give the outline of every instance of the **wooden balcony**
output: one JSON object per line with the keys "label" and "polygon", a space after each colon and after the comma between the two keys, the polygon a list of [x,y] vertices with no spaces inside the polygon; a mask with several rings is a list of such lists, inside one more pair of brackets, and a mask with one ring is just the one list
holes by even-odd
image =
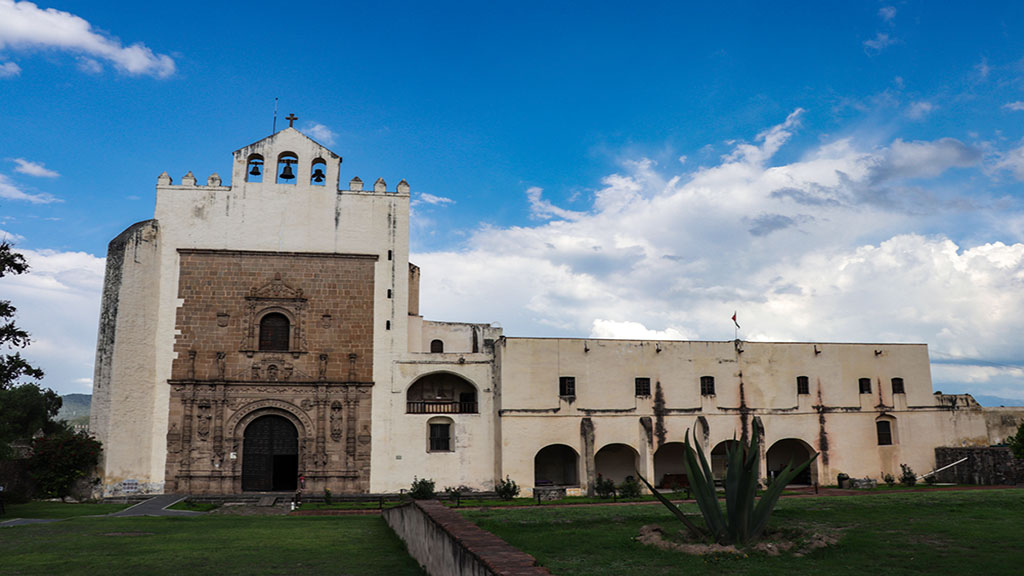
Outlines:
{"label": "wooden balcony", "polygon": [[407,401],[407,413],[412,414],[444,414],[477,413],[478,411],[477,402],[430,401]]}

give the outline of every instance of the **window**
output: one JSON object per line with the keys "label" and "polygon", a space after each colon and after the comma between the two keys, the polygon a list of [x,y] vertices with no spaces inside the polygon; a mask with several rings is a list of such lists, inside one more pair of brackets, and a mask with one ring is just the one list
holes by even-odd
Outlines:
{"label": "window", "polygon": [[893,443],[892,426],[890,421],[886,420],[876,420],[876,426],[878,445],[882,446],[887,445],[892,445]]}
{"label": "window", "polygon": [[711,396],[715,395],[715,381],[713,376],[702,376],[700,379],[700,387],[702,396]]}
{"label": "window", "polygon": [[259,350],[264,351],[285,351],[289,350],[290,323],[287,317],[280,313],[271,313],[264,316],[260,321],[259,344]]}
{"label": "window", "polygon": [[871,394],[871,378],[859,378],[859,394]]}
{"label": "window", "polygon": [[428,452],[449,452],[453,451],[452,433],[452,420],[445,418],[432,418],[428,423],[429,434],[428,443]]}
{"label": "window", "polygon": [[635,396],[651,396],[651,385],[650,378],[635,378]]}
{"label": "window", "polygon": [[801,395],[805,395],[809,394],[809,378],[806,376],[797,376],[797,393]]}
{"label": "window", "polygon": [[575,377],[564,376],[559,378],[559,396],[575,396]]}
{"label": "window", "polygon": [[444,344],[442,340],[438,339],[433,339],[430,344],[430,353],[444,353]]}
{"label": "window", "polygon": [[904,382],[902,378],[897,377],[891,379],[892,387],[892,394],[905,394]]}

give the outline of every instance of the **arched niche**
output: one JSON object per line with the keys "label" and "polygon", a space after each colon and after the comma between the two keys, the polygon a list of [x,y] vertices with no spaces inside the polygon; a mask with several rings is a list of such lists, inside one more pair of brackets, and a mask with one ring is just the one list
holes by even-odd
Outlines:
{"label": "arched niche", "polygon": [[563,444],[553,444],[543,447],[534,457],[534,486],[579,486],[579,453],[571,447]]}
{"label": "arched niche", "polygon": [[310,183],[311,185],[320,186],[326,186],[327,166],[326,161],[322,158],[316,158],[311,162]]}
{"label": "arched niche", "polygon": [[248,156],[246,167],[245,178],[246,182],[251,182],[258,183],[263,181],[263,173],[265,169],[264,162],[264,158],[262,155],[253,153]]}
{"label": "arched niche", "polygon": [[625,444],[616,443],[603,446],[595,455],[595,472],[619,485],[625,480],[627,476],[635,476],[639,465],[639,455],[633,447]]}
{"label": "arched niche", "polygon": [[267,413],[252,419],[244,428],[241,454],[242,464],[242,491],[291,491],[296,489],[299,472],[299,460],[300,456],[298,427],[288,418],[279,414]]}
{"label": "arched niche", "polygon": [[294,152],[286,151],[278,154],[276,173],[276,183],[281,184],[295,184],[298,178],[297,169],[298,171],[298,156]]}
{"label": "arched niche", "polygon": [[447,372],[438,372],[419,377],[407,390],[407,413],[418,414],[478,413],[477,389],[473,384],[461,376]]}

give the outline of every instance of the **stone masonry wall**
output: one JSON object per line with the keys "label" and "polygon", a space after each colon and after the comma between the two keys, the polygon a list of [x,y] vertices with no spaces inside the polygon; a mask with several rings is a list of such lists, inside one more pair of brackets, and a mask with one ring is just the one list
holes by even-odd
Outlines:
{"label": "stone masonry wall", "polygon": [[936,457],[936,469],[946,466],[966,457],[967,461],[937,474],[937,481],[964,484],[997,485],[1012,485],[1024,480],[1024,460],[1014,458],[1009,447],[940,447],[935,449]]}

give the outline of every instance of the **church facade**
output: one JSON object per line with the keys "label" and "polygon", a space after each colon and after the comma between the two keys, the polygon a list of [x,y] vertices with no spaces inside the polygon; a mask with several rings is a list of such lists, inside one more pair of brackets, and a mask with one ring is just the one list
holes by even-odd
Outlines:
{"label": "church facade", "polygon": [[986,445],[1010,435],[1021,415],[1015,410],[984,410],[968,396],[933,395],[926,345],[644,341],[507,337],[494,325],[427,321],[419,311],[419,268],[409,262],[410,187],[403,179],[390,191],[382,178],[367,188],[357,176],[342,187],[341,157],[290,127],[235,152],[230,187],[214,173],[202,186],[190,172],[177,184],[165,173],[158,178],[155,217],[127,228],[109,246],[98,343],[90,428],[103,443],[100,486],[104,495],[171,492],[206,494],[289,491],[380,494],[408,488],[414,476],[433,478],[438,485],[488,490],[507,475],[524,487],[561,486],[571,493],[591,491],[598,474],[619,481],[636,472],[668,486],[682,474],[682,440],[689,430],[721,470],[725,444],[757,427],[764,433],[762,472],[766,479],[790,461],[821,454],[801,481],[833,484],[839,471],[857,477],[896,473],[903,462],[922,472],[933,468],[936,446]]}

